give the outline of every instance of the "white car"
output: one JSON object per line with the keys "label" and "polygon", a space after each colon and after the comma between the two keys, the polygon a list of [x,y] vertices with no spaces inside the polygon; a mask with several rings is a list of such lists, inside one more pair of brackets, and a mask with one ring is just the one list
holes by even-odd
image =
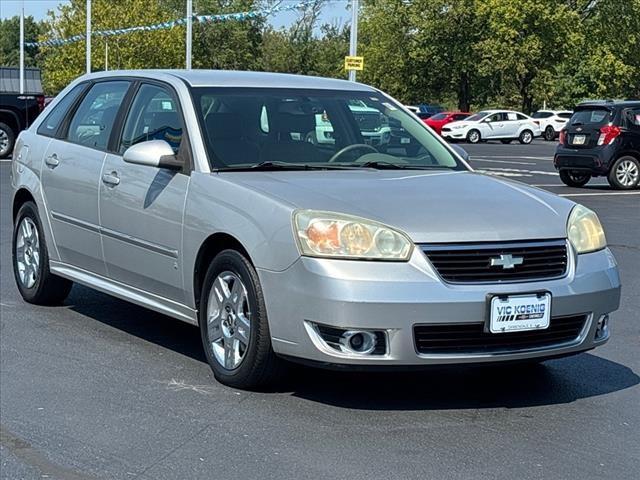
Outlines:
{"label": "white car", "polygon": [[[368,106],[365,102],[358,100],[351,100],[348,106],[351,111],[358,126],[363,139],[367,145],[379,146],[389,144],[391,137],[391,129],[389,125],[387,117],[379,110]],[[335,144],[334,131],[333,125],[325,112],[315,115],[316,122],[315,131],[315,135],[308,136],[307,141],[317,144],[331,145]]]}
{"label": "white car", "polygon": [[539,126],[546,141],[552,141],[556,139],[574,112],[568,111],[540,110],[533,114],[532,117]]}
{"label": "white car", "polygon": [[513,140],[518,140],[523,144],[530,144],[535,137],[541,136],[541,129],[532,118],[520,112],[505,110],[487,110],[476,113],[464,120],[450,123],[442,128],[442,136],[446,139],[452,141],[466,140],[470,143],[477,143],[488,140],[499,140],[505,143],[509,143]]}

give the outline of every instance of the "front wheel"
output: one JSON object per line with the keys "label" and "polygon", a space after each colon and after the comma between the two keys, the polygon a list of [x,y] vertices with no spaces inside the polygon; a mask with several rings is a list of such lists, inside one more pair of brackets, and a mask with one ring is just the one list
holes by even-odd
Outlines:
{"label": "front wheel", "polygon": [[476,144],[480,142],[481,140],[481,135],[479,131],[474,129],[469,132],[467,136],[467,141],[472,144]]}
{"label": "front wheel", "polygon": [[533,133],[529,130],[526,130],[522,131],[519,137],[519,142],[522,144],[529,144],[532,142],[533,138]]}
{"label": "front wheel", "polygon": [[556,136],[556,133],[552,126],[548,126],[545,130],[544,133],[544,137],[546,141],[551,141],[555,140]]}
{"label": "front wheel", "polygon": [[559,174],[562,182],[566,185],[572,187],[582,187],[587,184],[591,177],[591,174],[567,170],[561,170]]}
{"label": "front wheel", "polygon": [[41,305],[50,305],[62,303],[71,290],[72,282],[52,274],[49,269],[49,260],[47,248],[36,205],[30,201],[22,205],[14,221],[13,246],[12,250],[14,277],[19,291],[24,300],[30,303]]}
{"label": "front wheel", "polygon": [[0,159],[6,158],[12,153],[16,135],[14,131],[6,124],[0,121]]}
{"label": "front wheel", "polygon": [[634,157],[628,156],[623,156],[614,163],[608,175],[608,180],[611,186],[617,189],[625,190],[632,189],[638,186],[640,182],[640,161]]}
{"label": "front wheel", "polygon": [[272,348],[264,298],[256,271],[246,257],[235,250],[224,250],[214,258],[206,274],[201,299],[199,318],[202,339],[206,357],[216,379],[227,386],[249,389],[267,385],[275,381],[282,368],[282,361],[277,358]]}

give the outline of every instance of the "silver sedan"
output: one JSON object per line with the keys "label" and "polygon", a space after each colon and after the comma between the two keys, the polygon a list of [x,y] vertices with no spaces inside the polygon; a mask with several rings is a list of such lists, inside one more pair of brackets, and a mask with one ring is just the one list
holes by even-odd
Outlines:
{"label": "silver sedan", "polygon": [[507,361],[534,361],[586,351],[609,339],[609,314],[619,307],[620,281],[616,264],[597,216],[585,207],[523,184],[474,173],[465,160],[464,152],[447,144],[400,104],[379,90],[357,83],[309,77],[261,73],[213,71],[119,71],[83,76],[68,86],[17,141],[12,164],[14,233],[13,264],[17,285],[25,301],[40,304],[62,303],[74,281],[199,326],[206,356],[217,379],[228,385],[250,388],[273,382],[289,359],[324,366],[360,367],[398,367]]}

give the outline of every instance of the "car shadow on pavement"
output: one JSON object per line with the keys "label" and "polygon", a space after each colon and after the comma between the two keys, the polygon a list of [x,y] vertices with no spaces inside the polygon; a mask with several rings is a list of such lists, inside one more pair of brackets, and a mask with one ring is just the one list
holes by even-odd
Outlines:
{"label": "car shadow on pavement", "polygon": [[[351,372],[328,370],[292,364],[286,376],[265,394],[286,394],[306,400],[344,408],[367,410],[408,410],[494,408],[502,407],[511,408],[569,403],[579,399],[602,395],[626,389],[640,383],[640,377],[628,367],[589,353],[532,365],[514,363],[506,365],[433,367],[427,370],[384,372]],[[202,362],[206,362],[203,352],[198,328],[168,317],[80,286],[75,286],[67,303],[72,310],[127,334]]]}

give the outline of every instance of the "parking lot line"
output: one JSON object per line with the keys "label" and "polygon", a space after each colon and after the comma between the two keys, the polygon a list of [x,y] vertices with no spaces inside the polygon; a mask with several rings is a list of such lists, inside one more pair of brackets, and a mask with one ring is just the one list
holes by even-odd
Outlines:
{"label": "parking lot line", "polygon": [[497,160],[492,160],[479,157],[471,157],[470,160],[491,163],[502,163],[509,164],[530,165],[536,165],[536,163],[526,162],[513,161]]}
{"label": "parking lot line", "polygon": [[475,155],[471,158],[481,158],[502,159],[500,158],[510,159],[515,158],[529,160],[553,160],[553,157],[548,157],[526,156],[522,156],[518,155],[517,157],[513,155]]}
{"label": "parking lot line", "polygon": [[[531,186],[538,187],[563,187],[567,188],[566,184],[560,183],[556,183],[552,184],[531,184]],[[609,187],[609,183],[591,184],[590,182],[589,187]]]}
{"label": "parking lot line", "polygon": [[640,195],[640,190],[635,192],[610,192],[588,193],[576,193],[562,194],[558,195],[562,197],[583,196],[600,196],[611,195],[615,196],[624,195]]}

